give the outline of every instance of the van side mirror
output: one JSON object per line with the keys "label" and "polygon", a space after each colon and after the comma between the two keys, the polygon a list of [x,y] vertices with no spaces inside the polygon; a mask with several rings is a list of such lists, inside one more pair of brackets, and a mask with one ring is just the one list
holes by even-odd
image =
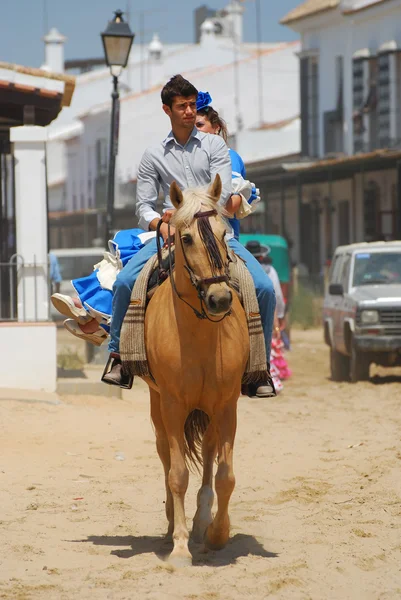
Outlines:
{"label": "van side mirror", "polygon": [[344,295],[344,291],[343,286],[342,284],[334,283],[335,284],[330,284],[329,289],[329,294],[331,295],[338,296],[342,296]]}

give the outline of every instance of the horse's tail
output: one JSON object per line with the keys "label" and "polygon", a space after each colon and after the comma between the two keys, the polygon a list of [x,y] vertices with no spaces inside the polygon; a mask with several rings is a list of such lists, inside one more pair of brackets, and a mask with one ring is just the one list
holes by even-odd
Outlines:
{"label": "horse's tail", "polygon": [[185,457],[187,464],[189,464],[199,471],[199,465],[203,464],[201,448],[202,446],[202,440],[210,421],[209,416],[201,410],[195,408],[188,416],[185,423],[184,430],[185,445],[184,450]]}

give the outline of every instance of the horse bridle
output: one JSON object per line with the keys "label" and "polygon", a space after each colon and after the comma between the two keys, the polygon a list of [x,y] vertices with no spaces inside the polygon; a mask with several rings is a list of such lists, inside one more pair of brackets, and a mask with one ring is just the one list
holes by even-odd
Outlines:
{"label": "horse bridle", "polygon": [[[175,295],[182,301],[192,309],[196,317],[202,320],[206,319],[214,323],[218,323],[231,314],[231,308],[220,318],[216,320],[210,318],[205,309],[205,292],[202,286],[217,283],[230,283],[229,270],[228,264],[232,261],[228,253],[227,254],[226,274],[207,278],[200,278],[191,267],[187,257],[181,236],[180,242],[184,258],[185,265],[184,266],[189,275],[191,283],[196,290],[198,298],[200,302],[200,310],[184,299],[177,289],[173,275],[171,245],[172,247],[172,237],[170,231],[170,223],[168,223],[168,241],[169,275],[172,288]],[[200,211],[194,214],[194,218],[197,219],[204,217],[217,216],[217,210],[213,209],[208,211]],[[161,264],[160,229],[163,220],[160,220],[157,227],[157,241],[159,261],[159,267]]]}

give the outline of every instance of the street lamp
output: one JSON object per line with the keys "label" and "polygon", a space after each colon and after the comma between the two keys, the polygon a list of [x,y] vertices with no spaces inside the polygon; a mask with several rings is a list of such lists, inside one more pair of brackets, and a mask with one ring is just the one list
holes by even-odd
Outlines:
{"label": "street lamp", "polygon": [[114,210],[115,170],[116,158],[118,151],[119,119],[119,100],[118,79],[122,72],[127,65],[132,44],[135,36],[131,31],[128,23],[124,21],[122,10],[117,10],[113,20],[108,23],[105,31],[101,34],[106,62],[110,70],[113,80],[111,124],[109,147],[109,158],[107,192],[106,233],[105,246],[107,250],[108,244],[108,240],[112,237]]}

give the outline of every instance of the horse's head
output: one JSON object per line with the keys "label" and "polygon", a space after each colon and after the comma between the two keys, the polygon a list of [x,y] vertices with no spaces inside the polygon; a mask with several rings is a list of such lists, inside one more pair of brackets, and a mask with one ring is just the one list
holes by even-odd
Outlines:
{"label": "horse's head", "polygon": [[173,224],[176,229],[176,263],[177,267],[182,263],[192,283],[210,315],[219,316],[229,312],[232,304],[232,293],[229,287],[229,258],[227,246],[225,241],[226,225],[221,217],[223,210],[218,204],[222,189],[220,176],[216,175],[215,179],[208,189],[203,188],[191,189],[182,192],[174,181],[170,187],[170,199],[177,210],[173,219]]}

